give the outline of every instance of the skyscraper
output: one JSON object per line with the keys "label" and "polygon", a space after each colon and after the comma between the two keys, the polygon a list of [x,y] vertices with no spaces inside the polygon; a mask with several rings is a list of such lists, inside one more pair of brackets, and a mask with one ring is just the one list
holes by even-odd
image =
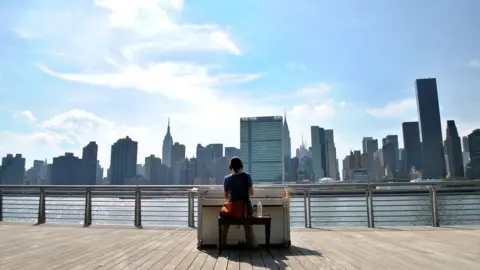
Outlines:
{"label": "skyscraper", "polygon": [[422,164],[422,145],[420,139],[420,135],[419,126],[418,122],[403,122],[402,125],[404,146],[406,157],[406,169],[409,174],[413,166],[418,170],[422,168],[421,162]]}
{"label": "skyscraper", "polygon": [[173,139],[170,132],[170,117],[168,120],[167,132],[165,136],[163,141],[162,154],[162,160],[163,164],[167,165],[167,166],[171,167],[171,159],[172,151]]}
{"label": "skyscraper", "polygon": [[145,158],[145,178],[148,180],[149,184],[157,185],[161,184],[162,176],[162,162],[160,158],[156,157],[154,156],[156,155],[151,155]]}
{"label": "skyscraper", "polygon": [[319,179],[325,177],[329,177],[333,179],[337,178],[336,151],[336,147],[335,147],[333,130],[329,129],[324,129],[317,126],[311,126],[312,152],[312,162],[314,174],[315,179]]}
{"label": "skyscraper", "polygon": [[448,162],[449,173],[451,178],[457,178],[464,177],[464,170],[462,152],[461,146],[461,142],[456,125],[454,120],[447,120],[446,139],[446,147],[445,151],[448,158],[447,162]]}
{"label": "skyscraper", "polygon": [[469,179],[479,179],[480,177],[480,129],[475,129],[472,133],[468,135],[468,141],[470,157],[470,160],[467,166],[466,172],[468,180]]}
{"label": "skyscraper", "polygon": [[416,92],[420,131],[420,136],[422,144],[422,167],[423,171],[422,176],[425,179],[440,179],[444,178],[446,172],[443,145],[439,104],[436,79],[432,78],[427,79],[416,79]]}
{"label": "skyscraper", "polygon": [[52,164],[51,179],[53,185],[78,185],[82,184],[84,174],[82,174],[83,170],[82,165],[82,161],[79,157],[75,157],[73,153],[65,153],[64,156],[55,157]]}
{"label": "skyscraper", "polygon": [[225,147],[225,157],[229,157],[230,158],[235,156],[239,156],[240,154],[240,150],[238,148],[234,147]]}
{"label": "skyscraper", "polygon": [[326,176],[326,164],[327,164],[325,130],[317,126],[311,126],[311,134],[312,156],[312,164],[313,168],[314,178],[316,180],[320,179]]}
{"label": "skyscraper", "polygon": [[82,169],[83,178],[81,182],[82,184],[89,185],[94,185],[96,184],[97,172],[97,165],[98,145],[93,141],[83,148],[82,155],[83,171]]}
{"label": "skyscraper", "polygon": [[364,137],[362,141],[362,146],[363,154],[364,152],[366,158],[363,162],[364,167],[372,176],[372,180],[374,177],[374,171],[375,173],[374,166],[374,156],[375,154],[378,150],[378,140],[371,137]]}
{"label": "skyscraper", "polygon": [[176,143],[172,146],[171,153],[171,164],[176,164],[176,162],[180,161],[185,159],[186,155],[186,149],[185,145],[175,142]]}
{"label": "skyscraper", "polygon": [[137,159],[138,143],[127,136],[126,138],[120,139],[112,145],[111,149],[110,172],[110,185],[123,185],[126,179],[132,179],[136,177],[137,163]]}
{"label": "skyscraper", "polygon": [[285,112],[282,133],[282,149],[284,160],[284,172],[288,175],[290,174],[290,170],[291,150],[291,138],[286,116]]}
{"label": "skyscraper", "polygon": [[283,182],[283,161],[282,140],[283,120],[281,116],[268,116],[264,117],[249,117],[240,119],[240,157],[244,164],[244,171],[250,173],[255,183],[278,182]]}
{"label": "skyscraper", "polygon": [[326,152],[326,162],[325,175],[330,178],[337,180],[337,166],[336,149],[334,141],[334,135],[333,130],[329,129],[325,131],[325,140],[326,148],[325,146]]}
{"label": "skyscraper", "polygon": [[206,147],[211,149],[212,156],[212,160],[223,156],[223,144],[217,143],[213,144],[208,144]]}
{"label": "skyscraper", "polygon": [[385,170],[386,168],[386,174],[387,178],[396,178],[397,176],[397,168],[399,157],[399,153],[398,136],[396,135],[387,135],[382,141],[382,149],[384,164]]}
{"label": "skyscraper", "polygon": [[464,136],[463,138],[462,136],[462,146],[463,152],[469,152],[469,149],[468,136]]}
{"label": "skyscraper", "polygon": [[11,154],[6,155],[8,156],[2,158],[2,162],[0,172],[0,184],[7,185],[24,185],[25,169],[25,158],[23,158],[21,154],[17,154],[14,156]]}

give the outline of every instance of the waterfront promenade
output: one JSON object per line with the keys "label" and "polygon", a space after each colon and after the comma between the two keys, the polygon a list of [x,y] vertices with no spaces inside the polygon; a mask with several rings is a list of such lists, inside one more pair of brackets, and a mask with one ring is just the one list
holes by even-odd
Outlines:
{"label": "waterfront promenade", "polygon": [[292,231],[292,247],[288,249],[273,249],[268,252],[264,250],[253,251],[225,250],[219,257],[215,249],[197,250],[196,243],[196,230],[189,228],[168,228],[142,229],[119,227],[103,227],[93,226],[89,228],[45,224],[37,226],[22,224],[0,223],[0,269],[63,269],[67,270],[84,269],[296,269],[478,269],[480,262],[480,227],[408,227],[374,228],[297,229]]}

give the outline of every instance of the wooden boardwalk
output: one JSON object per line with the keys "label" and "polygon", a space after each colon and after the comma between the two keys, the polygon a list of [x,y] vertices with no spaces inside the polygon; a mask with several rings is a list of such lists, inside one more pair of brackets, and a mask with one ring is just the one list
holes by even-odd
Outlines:
{"label": "wooden boardwalk", "polygon": [[333,230],[307,229],[293,230],[292,235],[292,247],[288,249],[280,249],[252,251],[225,250],[220,257],[215,250],[198,251],[196,247],[196,230],[187,228],[139,229],[103,227],[84,228],[46,225],[34,226],[0,223],[0,269],[40,269],[44,270],[57,269],[73,270],[80,269],[292,269],[460,269],[480,269],[480,228],[431,228],[423,227],[368,229],[337,229]]}

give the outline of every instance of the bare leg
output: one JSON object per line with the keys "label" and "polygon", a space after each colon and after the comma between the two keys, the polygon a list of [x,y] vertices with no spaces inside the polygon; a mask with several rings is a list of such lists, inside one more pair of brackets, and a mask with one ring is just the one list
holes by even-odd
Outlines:
{"label": "bare leg", "polygon": [[223,225],[221,243],[222,243],[222,247],[226,247],[228,242],[228,232],[230,225]]}
{"label": "bare leg", "polygon": [[255,235],[253,229],[252,225],[244,225],[246,242],[248,248],[255,248],[258,246]]}

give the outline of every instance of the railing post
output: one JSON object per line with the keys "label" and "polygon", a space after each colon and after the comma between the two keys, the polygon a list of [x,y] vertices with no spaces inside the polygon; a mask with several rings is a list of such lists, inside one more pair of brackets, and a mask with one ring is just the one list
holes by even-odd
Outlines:
{"label": "railing post", "polygon": [[370,223],[369,227],[371,228],[375,228],[375,224],[374,209],[373,192],[373,191],[372,187],[369,187],[368,194],[368,203],[367,201],[368,209],[368,214]]}
{"label": "railing post", "polygon": [[46,218],[45,201],[45,190],[44,188],[40,188],[39,201],[38,216],[36,225],[43,224],[46,222]]}
{"label": "railing post", "polygon": [[0,222],[3,221],[3,192],[4,191],[0,190]]}
{"label": "railing post", "polygon": [[142,224],[141,203],[141,192],[139,187],[137,187],[135,193],[135,210],[134,225],[138,228],[142,228]]}
{"label": "railing post", "polygon": [[430,193],[432,212],[432,226],[435,227],[440,227],[439,217],[438,210],[438,202],[437,197],[436,190],[435,186],[431,186],[430,189]]}
{"label": "railing post", "polygon": [[92,223],[92,193],[90,188],[86,189],[85,205],[84,222],[84,227],[89,227]]}
{"label": "railing post", "polygon": [[307,189],[304,189],[304,214],[305,228],[308,228],[308,215],[307,210],[308,212],[307,203]]}
{"label": "railing post", "polygon": [[190,191],[188,191],[188,215],[187,213],[188,217],[188,227],[193,227],[192,214],[191,216],[192,212],[192,208],[193,210],[192,203],[193,205],[192,198],[192,192]]}
{"label": "railing post", "polygon": [[311,191],[309,188],[307,193],[308,203],[308,220],[309,226],[307,227],[312,228],[312,220],[311,203]]}

